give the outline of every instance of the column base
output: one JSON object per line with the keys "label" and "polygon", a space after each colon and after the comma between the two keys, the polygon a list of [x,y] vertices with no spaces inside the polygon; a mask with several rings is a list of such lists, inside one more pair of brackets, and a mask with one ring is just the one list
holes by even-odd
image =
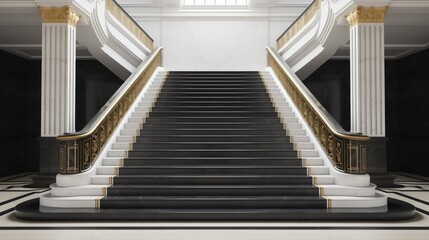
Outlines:
{"label": "column base", "polygon": [[39,137],[40,154],[39,167],[39,172],[37,176],[33,178],[33,182],[32,187],[47,187],[56,181],[56,176],[59,172],[59,148],[60,144],[56,137]]}
{"label": "column base", "polygon": [[387,168],[387,145],[388,137],[371,137],[369,141],[367,141],[367,172],[371,178],[371,182],[375,184],[380,187],[393,187],[398,186],[393,183],[394,177],[388,175]]}

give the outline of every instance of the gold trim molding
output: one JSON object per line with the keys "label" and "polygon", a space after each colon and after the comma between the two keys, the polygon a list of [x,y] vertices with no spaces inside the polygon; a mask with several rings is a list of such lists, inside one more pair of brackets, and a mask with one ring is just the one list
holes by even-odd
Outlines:
{"label": "gold trim molding", "polygon": [[360,23],[380,23],[384,22],[384,18],[385,14],[387,11],[388,6],[380,7],[367,7],[359,6],[357,7],[356,7],[349,13],[345,16],[346,19],[349,23],[350,27],[352,27]]}
{"label": "gold trim molding", "polygon": [[41,15],[43,24],[44,23],[67,23],[75,28],[80,17],[80,15],[69,6],[59,7],[45,7],[39,6],[39,11]]}

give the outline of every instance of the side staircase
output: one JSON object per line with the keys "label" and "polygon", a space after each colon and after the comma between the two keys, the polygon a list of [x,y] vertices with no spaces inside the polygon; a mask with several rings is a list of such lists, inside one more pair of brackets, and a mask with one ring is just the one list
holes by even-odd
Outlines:
{"label": "side staircase", "polygon": [[[85,215],[84,219],[131,220],[225,220],[364,219],[372,214],[372,219],[379,219],[387,210],[387,197],[375,191],[375,185],[355,186],[338,185],[332,168],[321,153],[308,130],[276,84],[275,79],[267,72],[170,72],[166,75],[162,72],[155,80],[152,87],[153,92],[143,98],[135,108],[113,143],[109,147],[106,156],[102,157],[89,184],[81,186],[66,186],[59,181],[52,186],[52,192],[40,198],[40,211],[46,213],[67,213],[68,219],[74,218],[69,212]],[[80,215],[74,215],[77,220]]]}

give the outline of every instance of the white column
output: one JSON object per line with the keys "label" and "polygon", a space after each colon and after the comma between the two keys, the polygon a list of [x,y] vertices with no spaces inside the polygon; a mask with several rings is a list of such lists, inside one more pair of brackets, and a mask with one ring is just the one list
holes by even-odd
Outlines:
{"label": "white column", "polygon": [[349,13],[346,17],[350,24],[350,55],[351,93],[350,97],[351,107],[351,132],[359,132],[369,136],[381,137],[385,136],[385,81],[384,36],[384,17],[387,7],[363,7],[359,6]]}
{"label": "white column", "polygon": [[42,73],[41,96],[41,137],[54,137],[67,132],[75,132],[75,74],[76,52],[76,24],[80,16],[69,7],[48,7],[50,8],[39,7],[43,22],[42,27]]}

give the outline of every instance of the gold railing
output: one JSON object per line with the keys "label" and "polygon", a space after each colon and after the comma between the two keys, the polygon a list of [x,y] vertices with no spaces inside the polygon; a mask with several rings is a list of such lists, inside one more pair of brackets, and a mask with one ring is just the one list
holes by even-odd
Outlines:
{"label": "gold railing", "polygon": [[312,131],[317,138],[334,166],[339,170],[343,172],[355,174],[361,174],[366,172],[366,142],[370,137],[355,133],[346,132],[323,107],[301,81],[286,66],[279,55],[272,48],[267,48],[268,56],[268,66],[271,67],[284,88],[291,98]]}
{"label": "gold railing", "polygon": [[320,8],[321,2],[321,0],[314,0],[309,6],[295,21],[277,40],[277,50],[279,50],[297,34],[315,15],[316,13]]}
{"label": "gold railing", "polygon": [[57,137],[60,142],[60,173],[65,174],[69,174],[80,173],[90,169],[99,154],[127,111],[153,74],[156,68],[162,65],[162,48],[157,48],[138,69],[115,93],[109,100],[92,119],[81,131],[75,133],[67,134]]}
{"label": "gold railing", "polygon": [[105,5],[107,10],[124,26],[138,39],[150,50],[154,49],[153,48],[153,39],[134,21],[123,9],[115,0],[105,0]]}

